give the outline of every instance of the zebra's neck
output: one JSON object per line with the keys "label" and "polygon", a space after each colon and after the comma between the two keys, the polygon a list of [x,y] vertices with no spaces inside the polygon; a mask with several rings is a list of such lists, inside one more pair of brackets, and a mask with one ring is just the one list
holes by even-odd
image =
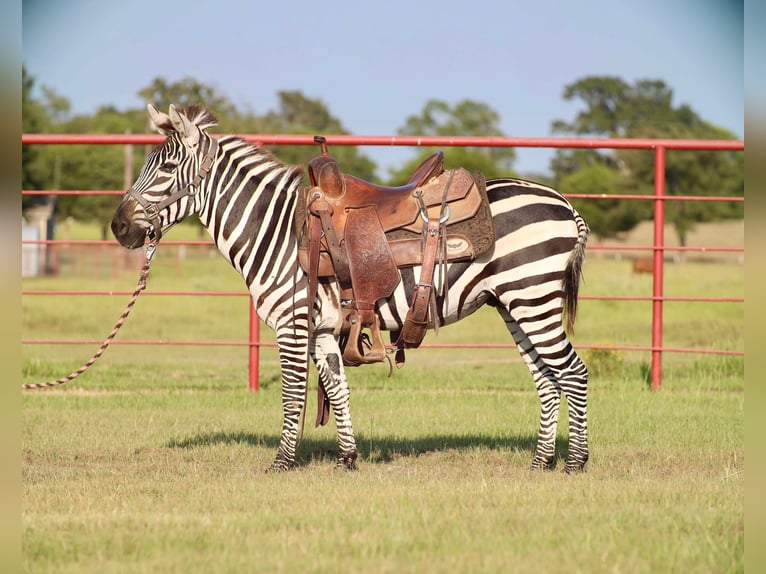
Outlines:
{"label": "zebra's neck", "polygon": [[219,151],[213,168],[208,177],[204,195],[200,197],[197,213],[221,252],[244,278],[251,291],[255,283],[265,286],[281,283],[288,279],[297,257],[297,244],[293,231],[293,219],[297,196],[302,180],[302,169],[284,164],[270,153],[233,136],[219,139]]}

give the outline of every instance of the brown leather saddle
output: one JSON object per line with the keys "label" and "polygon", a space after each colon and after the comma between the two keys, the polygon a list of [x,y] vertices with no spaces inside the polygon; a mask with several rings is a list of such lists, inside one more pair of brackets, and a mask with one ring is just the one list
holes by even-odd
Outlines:
{"label": "brown leather saddle", "polygon": [[[400,267],[422,265],[421,278],[413,296],[413,304],[422,299],[429,301],[434,293],[432,281],[436,262],[474,259],[489,250],[494,243],[494,232],[483,177],[471,175],[466,169],[444,170],[442,152],[434,153],[418,167],[404,186],[383,187],[341,172],[336,160],[329,155],[324,137],[316,136],[322,154],[309,162],[308,169],[311,187],[305,188],[297,212],[296,224],[301,238],[299,249],[300,264],[314,283],[320,277],[336,277],[340,285],[344,324],[339,327],[339,334],[348,333],[348,343],[344,349],[344,364],[353,365],[384,361],[385,351],[375,312],[376,301],[390,296],[401,280]],[[397,342],[398,348],[417,347],[422,342],[428,323],[427,310],[414,305]],[[372,336],[372,349],[365,354],[360,344],[360,335],[364,328],[370,328]]]}
{"label": "brown leather saddle", "polygon": [[413,294],[411,306],[402,329],[390,337],[398,349],[397,364],[403,363],[403,349],[419,347],[429,327],[438,328],[436,309],[436,292],[447,290],[445,269],[440,273],[441,285],[434,285],[435,268],[450,261],[469,260],[479,257],[494,245],[494,230],[482,174],[473,175],[463,168],[444,170],[442,151],[431,155],[415,171],[404,186],[383,187],[341,172],[336,160],[328,152],[325,138],[317,135],[314,140],[321,145],[321,155],[309,161],[308,172],[311,186],[303,189],[296,212],[296,228],[299,238],[299,263],[309,276],[309,301],[315,301],[318,280],[323,277],[335,278],[340,286],[341,320],[335,331],[341,342],[344,364],[350,366],[385,361],[386,353],[376,307],[377,301],[390,297],[401,280],[400,267],[421,265],[421,273]]}

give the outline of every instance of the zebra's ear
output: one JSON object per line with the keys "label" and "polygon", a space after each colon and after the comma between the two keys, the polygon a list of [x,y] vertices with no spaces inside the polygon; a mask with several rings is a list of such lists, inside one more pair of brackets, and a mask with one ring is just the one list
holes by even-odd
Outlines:
{"label": "zebra's ear", "polygon": [[169,117],[165,114],[160,112],[149,102],[147,106],[149,117],[156,130],[166,136],[176,131]]}
{"label": "zebra's ear", "polygon": [[182,137],[185,143],[191,147],[197,146],[200,136],[200,130],[183,112],[179,112],[174,105],[171,104],[169,110],[169,118],[176,130]]}

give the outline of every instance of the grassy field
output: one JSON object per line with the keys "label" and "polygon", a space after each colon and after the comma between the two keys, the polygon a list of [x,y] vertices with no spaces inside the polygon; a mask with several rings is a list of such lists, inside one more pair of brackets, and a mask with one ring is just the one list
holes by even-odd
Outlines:
{"label": "grassy field", "polygon": [[[246,392],[247,350],[241,347],[142,347],[115,344],[91,371],[61,388],[22,393],[23,571],[28,572],[510,572],[740,572],[744,570],[744,360],[740,357],[667,354],[661,393],[647,390],[648,353],[583,351],[591,366],[590,415],[591,460],[586,473],[577,476],[529,471],[535,441],[539,402],[515,350],[420,349],[409,353],[406,367],[389,378],[383,365],[350,370],[352,410],[361,456],[358,472],[334,470],[335,428],[307,429],[299,453],[300,469],[286,474],[265,474],[278,445],[281,413],[276,353],[263,349],[260,393]],[[168,297],[143,295],[118,339],[245,339],[249,305],[245,297]],[[22,337],[104,339],[128,297],[70,297],[26,296],[22,298]],[[667,303],[665,345],[744,350],[744,312],[742,304]],[[581,301],[575,344],[650,344],[650,303]],[[189,258],[179,264],[171,250],[159,251],[148,289],[242,290],[241,279],[219,259]],[[737,263],[689,261],[666,266],[666,295],[743,297],[745,268]],[[63,376],[83,363],[97,346],[23,345],[22,382],[35,382]],[[590,257],[582,294],[651,295],[651,277],[631,274],[630,262]],[[425,343],[471,341],[510,342],[501,321],[488,309],[427,339]],[[132,289],[138,272],[132,267],[114,276],[24,280],[24,289]],[[558,454],[565,454],[567,426],[559,427]],[[316,404],[309,394],[309,419]]]}

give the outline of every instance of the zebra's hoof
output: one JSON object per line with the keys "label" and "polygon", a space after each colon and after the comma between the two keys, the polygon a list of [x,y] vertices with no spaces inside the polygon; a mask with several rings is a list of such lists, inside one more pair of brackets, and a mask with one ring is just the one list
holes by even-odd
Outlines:
{"label": "zebra's hoof", "polygon": [[292,466],[277,464],[271,464],[265,471],[266,474],[286,472],[293,470],[294,467]]}
{"label": "zebra's hoof", "polygon": [[295,469],[296,465],[294,461],[289,461],[282,459],[278,457],[265,471],[267,474],[270,473],[287,472]]}
{"label": "zebra's hoof", "polygon": [[535,458],[532,463],[530,468],[534,471],[552,471],[556,466],[554,458],[551,457],[550,459],[539,459]]}
{"label": "zebra's hoof", "polygon": [[340,454],[336,463],[336,468],[350,471],[357,470],[356,461],[358,454],[356,451],[346,454]]}
{"label": "zebra's hoof", "polygon": [[573,461],[568,460],[563,470],[564,474],[577,474],[585,472],[585,465],[587,461],[579,461],[581,460]]}
{"label": "zebra's hoof", "polygon": [[575,474],[584,472],[586,464],[588,461],[588,456],[587,452],[583,453],[581,452],[578,454],[568,456],[566,462],[563,472],[567,474]]}

